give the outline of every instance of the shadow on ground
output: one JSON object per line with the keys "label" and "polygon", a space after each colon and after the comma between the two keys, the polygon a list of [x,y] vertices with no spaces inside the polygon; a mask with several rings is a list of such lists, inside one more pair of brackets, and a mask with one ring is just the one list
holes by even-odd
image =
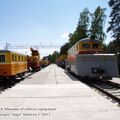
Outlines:
{"label": "shadow on ground", "polygon": [[71,80],[74,81],[79,81],[77,77],[77,75],[76,77],[73,73],[69,73],[66,71],[64,71],[67,76],[70,77]]}
{"label": "shadow on ground", "polygon": [[31,72],[33,73],[30,73],[27,75],[22,79],[19,78],[15,79],[1,79],[0,82],[0,94],[2,94],[2,92],[6,92],[5,91],[11,88],[22,81],[26,79],[24,78],[26,78],[34,74],[35,74],[35,72]]}

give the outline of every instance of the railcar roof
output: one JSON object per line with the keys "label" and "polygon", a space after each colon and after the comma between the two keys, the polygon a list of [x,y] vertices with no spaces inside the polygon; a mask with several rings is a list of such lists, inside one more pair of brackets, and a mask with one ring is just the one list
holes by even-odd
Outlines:
{"label": "railcar roof", "polygon": [[101,42],[99,40],[95,39],[88,38],[84,38],[84,39],[79,40],[79,42]]}
{"label": "railcar roof", "polygon": [[81,39],[68,50],[68,51],[72,48],[77,44],[81,42],[102,42],[100,40],[88,38],[85,38]]}
{"label": "railcar roof", "polygon": [[0,50],[0,52],[12,52],[9,50]]}
{"label": "railcar roof", "polygon": [[21,55],[26,55],[21,53],[20,53],[8,50],[0,50],[0,52],[4,53],[9,52],[10,52]]}
{"label": "railcar roof", "polygon": [[99,53],[101,54],[97,53],[99,54],[95,53],[97,54],[79,54],[77,55],[84,56],[116,56],[116,54],[104,53]]}

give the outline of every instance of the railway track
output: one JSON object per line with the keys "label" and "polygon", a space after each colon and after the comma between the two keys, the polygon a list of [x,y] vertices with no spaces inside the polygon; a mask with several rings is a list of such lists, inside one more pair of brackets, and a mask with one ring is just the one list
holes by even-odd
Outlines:
{"label": "railway track", "polygon": [[81,81],[91,87],[96,89],[100,91],[111,98],[112,98],[112,100],[116,101],[120,106],[120,84],[114,83],[109,81],[101,80],[81,80]]}
{"label": "railway track", "polygon": [[35,72],[27,72],[24,77],[23,79],[18,78],[13,80],[11,79],[5,79],[0,81],[0,93],[1,93],[6,90],[11,88],[25,79],[33,75]]}
{"label": "railway track", "polygon": [[111,81],[100,79],[83,79],[79,77],[74,74],[69,72],[70,73],[66,72],[69,74],[81,81],[83,83],[93,88],[94,88],[102,93],[103,93],[113,100],[113,101],[118,103],[118,104],[120,108],[120,84],[116,83],[115,83]]}
{"label": "railway track", "polygon": [[82,79],[77,76],[73,73],[69,72],[66,72],[66,74],[71,75],[79,80],[83,83],[88,85],[89,86],[98,90],[99,91],[100,91],[106,95],[113,100],[119,104],[120,107],[120,84],[112,82],[107,80],[97,79],[91,80],[93,79],[90,80],[86,79]]}

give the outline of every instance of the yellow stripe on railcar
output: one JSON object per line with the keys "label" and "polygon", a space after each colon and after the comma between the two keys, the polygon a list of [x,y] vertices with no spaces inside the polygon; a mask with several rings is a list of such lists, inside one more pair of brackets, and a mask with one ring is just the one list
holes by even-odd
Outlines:
{"label": "yellow stripe on railcar", "polygon": [[91,54],[98,53],[102,53],[103,49],[102,46],[101,41],[93,39],[87,38],[79,40],[74,46],[72,46],[68,51],[68,55],[73,54]]}

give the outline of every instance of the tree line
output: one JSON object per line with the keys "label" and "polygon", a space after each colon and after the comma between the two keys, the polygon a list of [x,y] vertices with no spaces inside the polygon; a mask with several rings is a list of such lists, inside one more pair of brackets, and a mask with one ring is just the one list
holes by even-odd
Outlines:
{"label": "tree line", "polygon": [[[111,9],[111,13],[109,17],[111,18],[109,22],[109,26],[107,30],[107,32],[109,32],[111,33],[111,37],[113,40],[109,42],[110,43],[106,45],[105,43],[106,35],[104,31],[104,29],[106,18],[107,16],[105,14],[106,8],[101,8],[99,5],[92,14],[87,7],[80,13],[80,14],[78,22],[76,28],[74,32],[69,34],[69,41],[63,45],[60,49],[60,53],[56,51],[52,54],[48,56],[47,56],[50,61],[54,63],[59,56],[63,54],[67,54],[68,49],[74,45],[77,42],[81,39],[83,38],[90,37],[92,35],[94,35],[96,39],[100,40],[102,42],[104,50],[104,52],[111,53],[115,53],[119,54],[120,53],[120,0],[109,0],[108,4]],[[120,62],[119,63],[120,65]]]}
{"label": "tree line", "polygon": [[68,49],[71,47],[77,42],[81,39],[84,38],[91,37],[89,36],[93,35],[103,43],[104,43],[106,36],[103,30],[105,23],[106,18],[105,11],[107,9],[103,8],[100,8],[102,7],[98,6],[93,13],[89,13],[91,12],[87,9],[89,8],[85,8],[80,14],[77,26],[75,31],[74,32],[69,34],[69,42],[68,42],[61,47],[60,50],[60,54],[67,54]]}

